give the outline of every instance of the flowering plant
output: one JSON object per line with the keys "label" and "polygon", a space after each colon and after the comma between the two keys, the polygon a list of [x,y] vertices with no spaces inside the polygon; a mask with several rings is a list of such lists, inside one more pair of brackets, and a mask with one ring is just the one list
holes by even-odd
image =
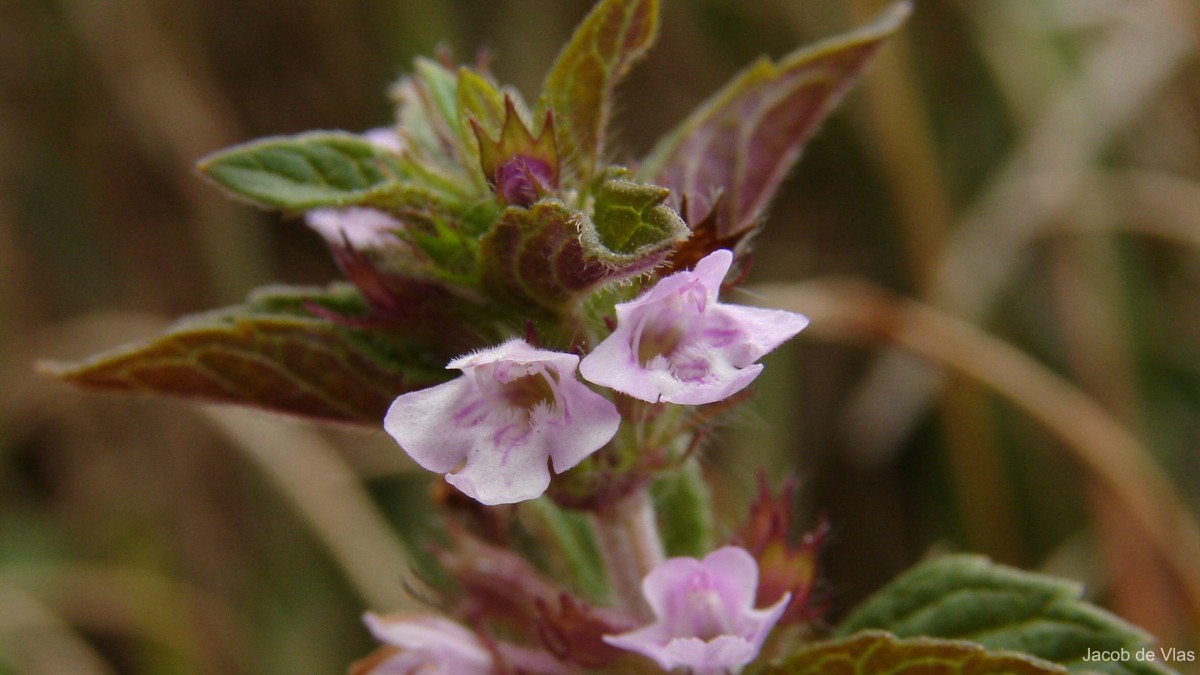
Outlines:
{"label": "flowering plant", "polygon": [[[1146,644],[1143,633],[1079,601],[1077,587],[961,555],[936,560],[899,579],[831,629],[822,622],[827,601],[818,583],[824,526],[797,541],[791,537],[788,497],[763,486],[739,532],[722,543],[710,527],[711,494],[699,463],[700,447],[723,413],[747,399],[764,357],[809,323],[800,313],[721,302],[721,295],[739,285],[770,198],[816,128],[909,11],[901,2],[858,31],[747,69],[666,136],[647,157],[627,167],[607,163],[606,135],[615,85],[654,42],[659,19],[657,0],[601,0],[560,53],[534,103],[496,82],[486,67],[422,59],[394,88],[396,123],[364,134],[325,132],[266,139],[227,149],[201,160],[200,172],[231,195],[265,208],[298,214],[325,239],[348,281],[323,288],[265,288],[241,306],[187,320],[158,339],[55,370],[64,380],[102,388],[186,395],[384,429],[417,465],[446,477],[441,491],[450,542],[435,553],[450,580],[422,613],[366,614],[366,625],[383,647],[351,668],[357,673],[624,672],[683,669],[696,673],[886,671],[932,663],[975,673],[1061,673],[1091,645],[1113,649]],[[512,525],[523,507],[554,523],[534,545],[521,545],[490,524]],[[572,574],[556,578],[545,558],[562,551]],[[1130,672],[1159,672],[1154,665],[1128,663]]]}

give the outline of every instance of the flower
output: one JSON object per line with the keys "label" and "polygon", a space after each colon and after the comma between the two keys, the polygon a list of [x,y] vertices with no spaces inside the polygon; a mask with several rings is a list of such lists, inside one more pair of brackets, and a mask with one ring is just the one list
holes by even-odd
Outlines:
{"label": "flower", "polygon": [[446,480],[474,499],[488,505],[517,502],[540,496],[549,485],[548,459],[556,473],[564,472],[607,443],[616,433],[621,419],[614,404],[576,379],[577,355],[534,348],[521,339],[514,340],[453,360],[446,368],[463,370],[463,376],[440,385],[402,395],[394,401],[385,418],[384,427],[416,462],[428,470],[446,474]]}
{"label": "flower", "polygon": [[311,210],[305,213],[305,221],[309,227],[319,233],[329,245],[340,248],[348,245],[353,249],[362,251],[379,249],[400,243],[394,233],[403,227],[402,223],[388,214],[377,209],[364,207],[350,207],[346,208],[323,208]]}
{"label": "flower", "polygon": [[364,621],[374,636],[390,647],[356,665],[352,672],[377,675],[408,675],[415,673],[434,675],[488,675],[494,672],[492,655],[478,637],[457,623],[441,617],[426,615],[382,617],[369,613],[364,616]]}
{"label": "flower", "polygon": [[699,261],[693,271],[681,271],[666,277],[635,300],[616,305],[617,328],[583,359],[579,369],[585,379],[645,401],[697,405],[721,401],[746,387],[763,369],[754,362],[803,329],[809,322],[804,316],[790,312],[717,303],[719,288],[732,262],[732,253],[721,248]]}
{"label": "flower", "polygon": [[[306,224],[321,235],[329,245],[340,248],[348,244],[356,250],[371,250],[398,243],[394,233],[403,227],[402,223],[385,212],[377,209],[364,207],[348,207],[344,208],[320,208],[310,210],[304,214]],[[363,132],[362,138],[378,148],[400,154],[404,149],[403,142],[393,128],[381,127]]]}
{"label": "flower", "polygon": [[735,672],[755,658],[767,636],[785,609],[791,595],[786,595],[767,609],[755,610],[753,606],[758,578],[758,569],[753,557],[743,549],[729,545],[711,553],[702,560],[686,557],[668,559],[657,566],[643,579],[643,593],[658,621],[631,632],[604,637],[605,641],[617,647],[645,655],[667,670],[679,667],[689,667],[696,675]]}

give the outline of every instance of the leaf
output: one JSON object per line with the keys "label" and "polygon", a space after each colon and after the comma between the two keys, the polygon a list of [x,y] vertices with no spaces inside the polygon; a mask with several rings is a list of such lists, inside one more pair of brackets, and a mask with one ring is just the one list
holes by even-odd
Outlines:
{"label": "leaf", "polygon": [[[883,629],[902,637],[924,636],[968,640],[992,649],[1020,651],[1066,666],[1071,669],[1133,674],[1170,673],[1155,663],[1135,659],[1137,650],[1151,645],[1150,636],[1113,615],[1079,599],[1082,591],[1080,584],[996,565],[982,556],[956,555],[935,559],[910,570],[886,586],[846,618],[835,633],[842,636],[866,629]],[[1089,650],[1118,651],[1124,648],[1131,658],[1117,662],[1083,662]]]}
{"label": "leaf", "polygon": [[441,366],[446,361],[432,350],[368,331],[347,329],[314,317],[304,309],[312,303],[339,314],[365,310],[365,304],[354,290],[340,284],[329,289],[264,289],[246,304],[188,318],[148,342],[119,348],[75,364],[41,364],[41,371],[79,386],[122,392],[177,395],[213,401],[240,404],[329,421],[379,425],[391,401],[400,394],[444,381],[448,376]]}
{"label": "leaf", "polygon": [[[622,185],[601,191],[596,203],[596,223],[584,213],[570,209],[555,199],[542,199],[529,208],[509,207],[480,243],[484,285],[503,298],[556,311],[588,294],[603,284],[639,274],[661,262],[674,244],[688,234],[687,228],[671,210],[659,203],[667,196],[661,189],[620,180]],[[607,229],[600,230],[600,222],[607,223]]]}
{"label": "leaf", "polygon": [[663,522],[662,533],[664,550],[669,557],[681,556],[702,557],[712,549],[713,525],[712,494],[703,476],[699,463],[695,461],[689,461],[677,470],[666,473],[650,485],[656,511]]}
{"label": "leaf", "polygon": [[611,271],[597,259],[587,257],[580,242],[581,230],[591,224],[586,214],[571,210],[556,200],[541,200],[529,208],[509,207],[481,242],[481,251],[484,285],[500,296],[523,303],[530,303],[554,310],[613,276]]}
{"label": "leaf", "polygon": [[456,73],[436,61],[419,56],[415,61],[415,68],[419,82],[423,85],[430,100],[432,110],[436,110],[437,114],[435,118],[444,123],[448,134],[456,134],[458,119],[457,94],[458,86]]}
{"label": "leaf", "polygon": [[389,163],[396,161],[396,155],[351,134],[335,132],[314,132],[292,137],[272,137],[228,148],[201,159],[196,166],[202,174],[231,194],[262,207],[299,211],[326,206],[339,207],[380,203],[399,186]]}
{"label": "leaf", "polygon": [[471,119],[481,127],[486,135],[493,138],[499,136],[505,117],[505,98],[491,81],[467,67],[461,67],[458,72],[458,84],[456,98],[458,113],[459,133],[467,147],[472,167],[479,167],[479,142],[471,125]]}
{"label": "leaf", "polygon": [[678,128],[663,138],[640,166],[638,174],[645,181],[670,188],[677,198],[690,200],[684,219],[693,226],[720,195],[717,235],[720,239],[755,227],[787,172],[798,159],[806,143],[887,38],[899,28],[911,9],[907,2],[897,2],[869,26],[794,52],[776,64],[764,57],[745,70],[686,119]]}
{"label": "leaf", "polygon": [[595,242],[584,241],[585,248],[602,247],[606,254],[622,258],[640,258],[663,252],[686,239],[691,233],[677,213],[664,203],[670,193],[668,189],[655,185],[641,184],[619,177],[605,179],[598,187],[594,208]]}
{"label": "leaf", "polygon": [[582,185],[596,173],[598,160],[603,156],[605,132],[612,107],[612,96],[617,83],[648,50],[656,38],[659,24],[659,0],[603,0],[596,5],[559,54],[544,84],[544,101],[554,113],[558,149],[566,171]]}
{"label": "leaf", "polygon": [[883,631],[866,631],[844,639],[816,643],[790,655],[778,664],[768,668],[766,673],[786,675],[877,675],[883,673],[890,675],[1041,675],[1068,672],[1061,667],[1021,654],[989,651],[978,645],[966,642],[921,638],[901,640]]}
{"label": "leaf", "polygon": [[[548,499],[542,498],[522,502],[522,509],[537,519],[539,527],[536,531],[542,540],[550,544],[554,562],[569,571],[575,584],[592,600],[605,598],[608,591],[608,586],[601,554],[589,518],[581,512],[561,508]],[[559,566],[552,571],[560,571]]]}

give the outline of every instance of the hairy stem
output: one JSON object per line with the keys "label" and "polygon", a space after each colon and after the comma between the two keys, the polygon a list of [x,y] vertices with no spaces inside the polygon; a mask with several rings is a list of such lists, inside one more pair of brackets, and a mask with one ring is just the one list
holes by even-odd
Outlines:
{"label": "hairy stem", "polygon": [[648,609],[641,596],[641,580],[664,559],[664,555],[653,506],[647,490],[643,488],[634,491],[595,513],[593,521],[599,545],[613,590],[618,600],[629,609],[645,615]]}

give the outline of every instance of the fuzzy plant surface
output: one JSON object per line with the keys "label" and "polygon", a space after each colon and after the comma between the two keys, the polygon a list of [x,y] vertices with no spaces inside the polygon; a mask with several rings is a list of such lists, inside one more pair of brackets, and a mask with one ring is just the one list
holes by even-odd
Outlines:
{"label": "fuzzy plant surface", "polygon": [[[367,612],[364,623],[382,646],[350,668],[355,673],[577,673],[586,672],[953,673],[1170,672],[1134,656],[1152,645],[1149,636],[1080,599],[1079,586],[961,555],[935,559],[900,577],[830,630],[819,561],[828,526],[792,539],[789,490],[762,486],[743,526],[723,542],[711,528],[711,495],[697,461],[709,432],[723,414],[749,398],[764,356],[807,326],[801,314],[725,303],[723,292],[738,284],[771,199],[811,136],[910,11],[899,2],[866,26],[773,60],[760,58],[695,110],[638,162],[614,166],[608,137],[614,89],[655,42],[660,20],[658,0],[601,0],[567,41],[534,100],[496,81],[486,66],[421,58],[393,90],[395,122],[364,133],[322,132],[262,139],[215,153],[199,161],[201,174],[237,200],[301,217],[327,244],[346,279],[321,288],[273,287],[256,290],[243,304],[187,318],[156,338],[77,363],[47,366],[52,375],[83,387],[189,397],[386,430],[418,465],[438,475],[448,541],[434,551],[447,582],[423,613]],[[496,533],[517,508],[541,522],[533,541]]]}

